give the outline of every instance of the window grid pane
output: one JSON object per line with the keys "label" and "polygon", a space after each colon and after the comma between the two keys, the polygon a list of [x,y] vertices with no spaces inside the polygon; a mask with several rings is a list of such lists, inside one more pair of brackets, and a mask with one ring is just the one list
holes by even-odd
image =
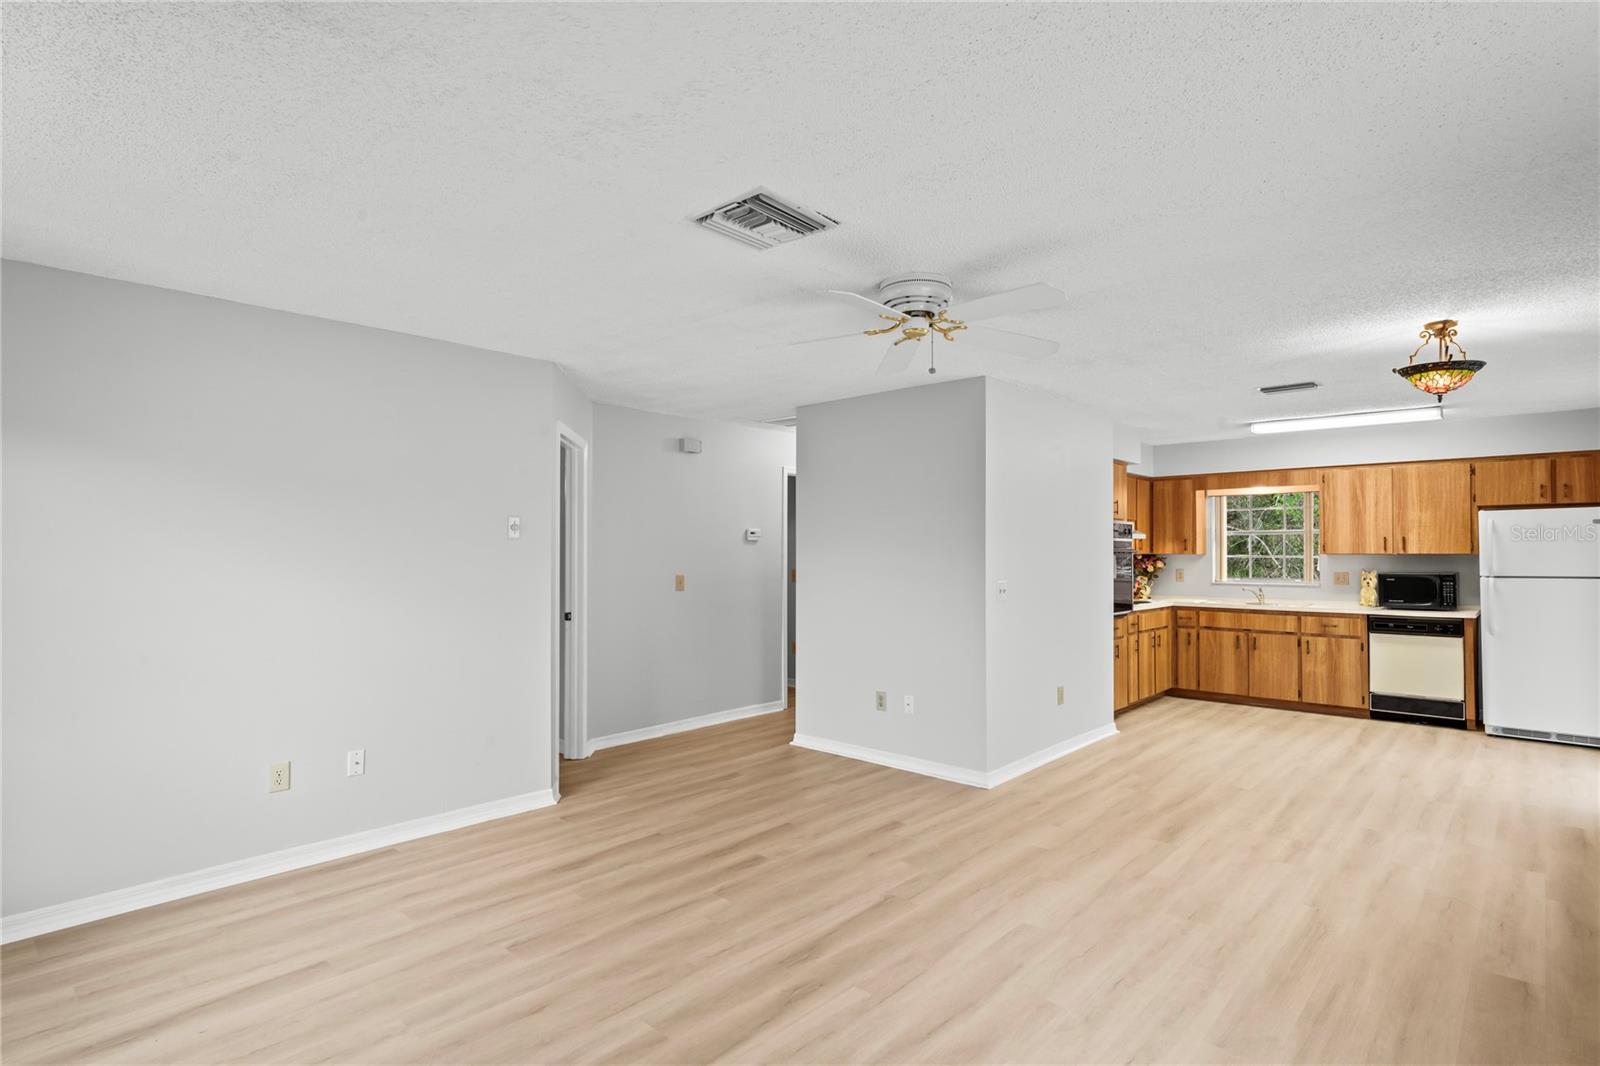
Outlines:
{"label": "window grid pane", "polygon": [[1320,537],[1320,501],[1318,493],[1287,492],[1223,495],[1217,508],[1221,526],[1218,580],[1264,580],[1316,583]]}

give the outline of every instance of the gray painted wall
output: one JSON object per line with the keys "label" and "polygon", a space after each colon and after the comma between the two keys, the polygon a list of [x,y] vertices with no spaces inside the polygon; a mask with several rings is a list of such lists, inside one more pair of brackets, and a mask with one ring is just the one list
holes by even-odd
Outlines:
{"label": "gray painted wall", "polygon": [[[4,912],[15,913],[297,845],[550,787],[551,540],[556,417],[586,425],[588,404],[545,362],[11,262],[4,264],[4,884]],[[293,789],[266,794],[268,763],[293,760]],[[344,777],[345,751],[366,748],[366,776]],[[507,540],[507,515],[523,517],[522,539]]]}
{"label": "gray painted wall", "polygon": [[[797,626],[806,641],[796,663],[796,732],[983,772],[985,755],[984,381],[976,378],[799,408],[796,530],[807,551],[797,602]],[[873,709],[876,690],[889,692],[888,711]],[[904,715],[901,701],[906,693],[916,697],[915,714]]]}
{"label": "gray painted wall", "polygon": [[[1443,459],[1508,454],[1600,448],[1600,408],[1501,417],[1451,418],[1448,408],[1443,422],[1355,428],[1153,446],[1151,462],[1136,472],[1158,476],[1263,469]],[[1491,388],[1486,377],[1484,384],[1472,388]]]}
{"label": "gray painted wall", "polygon": [[[785,698],[781,627],[784,571],[782,526],[783,468],[795,465],[795,434],[786,428],[696,420],[596,404],[594,414],[589,603],[589,739]],[[677,440],[686,436],[703,440],[701,454],[681,453]],[[746,543],[743,532],[748,525],[762,529],[760,542]],[[686,574],[685,591],[674,592],[674,574]]]}
{"label": "gray painted wall", "polygon": [[[994,770],[1112,722],[1112,643],[1110,614],[1114,583],[1106,511],[1087,503],[1111,498],[1112,427],[1107,417],[1052,394],[989,378],[986,385],[986,486],[988,769]],[[1065,705],[1056,705],[1056,686],[1065,686]],[[1003,598],[996,591],[1000,580],[1008,584]]]}

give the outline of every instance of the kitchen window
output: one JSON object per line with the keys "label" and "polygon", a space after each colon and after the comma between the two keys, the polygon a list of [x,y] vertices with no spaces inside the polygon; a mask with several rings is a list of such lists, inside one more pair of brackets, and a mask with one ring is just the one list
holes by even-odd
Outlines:
{"label": "kitchen window", "polygon": [[1214,496],[1216,540],[1216,582],[1249,584],[1274,583],[1314,585],[1319,583],[1318,560],[1320,545],[1320,500],[1317,491],[1261,491]]}

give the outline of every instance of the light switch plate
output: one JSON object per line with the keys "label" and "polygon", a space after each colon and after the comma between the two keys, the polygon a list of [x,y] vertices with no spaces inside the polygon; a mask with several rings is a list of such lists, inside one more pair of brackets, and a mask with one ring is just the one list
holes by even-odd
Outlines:
{"label": "light switch plate", "polygon": [[1064,686],[1058,686],[1056,690],[1056,702],[1058,706],[1064,705]]}
{"label": "light switch plate", "polygon": [[903,701],[904,713],[909,714],[914,714],[914,697],[910,695],[905,695]]}
{"label": "light switch plate", "polygon": [[347,752],[347,766],[346,770],[347,776],[364,776],[365,762],[364,749],[356,749]]}
{"label": "light switch plate", "polygon": [[680,592],[685,590],[685,574],[676,572],[674,582],[674,590]]}
{"label": "light switch plate", "polygon": [[521,532],[522,528],[520,516],[512,515],[507,517],[507,533],[508,539],[520,539]]}

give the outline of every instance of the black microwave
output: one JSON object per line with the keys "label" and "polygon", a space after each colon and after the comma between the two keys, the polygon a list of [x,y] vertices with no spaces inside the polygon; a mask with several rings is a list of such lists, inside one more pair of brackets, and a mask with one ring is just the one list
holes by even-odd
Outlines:
{"label": "black microwave", "polygon": [[1379,572],[1378,577],[1378,603],[1380,607],[1419,610],[1454,610],[1457,605],[1457,573],[1387,573]]}

